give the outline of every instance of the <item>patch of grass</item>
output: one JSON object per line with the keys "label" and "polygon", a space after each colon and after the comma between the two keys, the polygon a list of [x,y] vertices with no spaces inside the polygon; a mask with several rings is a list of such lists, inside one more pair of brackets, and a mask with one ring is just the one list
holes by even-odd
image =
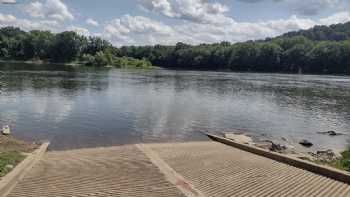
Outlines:
{"label": "patch of grass", "polygon": [[309,159],[305,158],[303,159],[314,163],[316,164],[323,165],[325,165],[330,166],[337,169],[345,171],[350,172],[350,148],[348,148],[348,150],[341,152],[342,158],[337,159],[332,161],[314,160]]}
{"label": "patch of grass", "polygon": [[24,155],[17,151],[12,151],[8,152],[1,152],[0,155],[0,177],[4,176],[5,175],[13,169],[16,165],[22,161],[25,157]]}
{"label": "patch of grass", "polygon": [[350,172],[350,147],[348,150],[344,151],[341,153],[342,157],[342,158],[330,163],[330,165],[336,168],[343,170],[348,171]]}

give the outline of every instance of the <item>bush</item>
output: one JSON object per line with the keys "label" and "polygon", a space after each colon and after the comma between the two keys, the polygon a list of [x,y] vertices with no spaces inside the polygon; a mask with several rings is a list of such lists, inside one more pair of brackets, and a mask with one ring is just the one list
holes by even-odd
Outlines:
{"label": "bush", "polygon": [[95,65],[95,57],[89,54],[84,54],[81,59],[81,61],[82,61],[84,65],[91,66]]}
{"label": "bush", "polygon": [[118,68],[143,68],[143,69],[147,68],[151,68],[152,66],[151,62],[145,59],[140,60],[138,59],[127,57],[119,57],[114,59],[113,65]]}

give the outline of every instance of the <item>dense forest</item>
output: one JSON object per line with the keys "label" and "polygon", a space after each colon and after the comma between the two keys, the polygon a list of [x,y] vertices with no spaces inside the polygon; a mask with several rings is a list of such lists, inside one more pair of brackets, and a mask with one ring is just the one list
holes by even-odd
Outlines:
{"label": "dense forest", "polygon": [[292,32],[273,38],[268,38],[264,40],[250,41],[232,44],[228,42],[224,42],[212,44],[201,44],[195,46],[183,43],[178,43],[174,46],[157,45],[153,46],[126,46],[119,48],[112,46],[109,42],[97,37],[85,37],[72,32],[64,32],[56,34],[45,31],[36,31],[24,32],[17,28],[7,27],[0,29],[0,58],[4,60],[38,60],[50,62],[79,62],[88,65],[100,66],[113,65],[119,67],[148,67],[154,65],[167,68],[180,69],[221,70],[263,72],[312,73],[339,74],[350,74],[350,23],[327,26],[317,26],[311,29]]}
{"label": "dense forest", "polygon": [[145,59],[137,59],[130,57],[122,57],[118,48],[114,47],[107,41],[97,37],[90,37],[88,38],[71,31],[68,31],[56,34],[46,31],[38,31],[38,30],[26,32],[14,27],[5,27],[0,29],[0,59],[4,61],[16,60],[23,61],[58,63],[70,63],[83,64],[89,66],[108,66],[123,67],[144,68],[151,67],[151,63]]}
{"label": "dense forest", "polygon": [[160,46],[162,45],[135,47],[136,46],[122,47],[120,51],[122,55],[137,58],[146,58],[155,64],[163,67],[187,69],[223,70],[242,71],[265,72],[308,73],[341,74],[350,74],[350,23],[327,26],[316,26],[312,29],[286,33],[275,38],[268,38],[264,40],[242,42],[234,44],[227,42],[212,44],[204,44],[193,46],[179,42],[176,46]]}

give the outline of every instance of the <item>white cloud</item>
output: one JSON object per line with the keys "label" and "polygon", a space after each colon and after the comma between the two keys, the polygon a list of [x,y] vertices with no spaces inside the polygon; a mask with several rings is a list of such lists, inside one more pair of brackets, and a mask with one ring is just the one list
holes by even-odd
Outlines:
{"label": "white cloud", "polygon": [[69,11],[67,6],[60,0],[46,0],[43,2],[39,1],[35,1],[28,4],[23,7],[23,10],[27,13],[32,17],[37,18],[49,18],[61,21],[68,20],[73,20],[74,16]]}
{"label": "white cloud", "polygon": [[91,25],[96,27],[99,26],[99,23],[95,20],[91,18],[87,19],[85,22],[87,23],[85,24]]}
{"label": "white cloud", "polygon": [[344,23],[350,21],[350,13],[348,12],[341,12],[337,13],[328,17],[320,19],[320,23],[326,25],[328,25],[340,23]]}
{"label": "white cloud", "polygon": [[228,23],[232,22],[230,18],[225,16],[225,14],[229,9],[228,7],[222,4],[218,3],[211,3],[206,0],[139,0],[141,7],[146,10],[172,18],[176,18],[190,21],[194,22],[205,23]]}
{"label": "white cloud", "polygon": [[2,14],[0,12],[0,25],[6,24],[10,24],[15,22],[17,19],[16,17],[12,15],[8,15]]}
{"label": "white cloud", "polygon": [[[92,34],[99,35],[117,45],[143,45],[166,44],[174,44],[178,42],[183,42],[192,44],[207,43],[211,43],[225,41],[236,42],[273,37],[291,31],[310,28],[316,25],[326,25],[350,21],[350,12],[339,12],[327,17],[319,19],[312,19],[303,17],[293,16],[283,19],[254,22],[239,22],[226,15],[228,9],[227,6],[207,0],[139,0],[141,4],[146,10],[172,18],[181,20],[173,20],[174,23],[169,24],[146,17],[125,15],[103,23],[102,31]],[[69,12],[68,8],[59,0],[47,0],[43,1],[35,1],[25,6],[24,11],[31,11],[32,20],[17,18],[13,15],[0,14],[0,27],[9,26],[16,26],[26,30],[31,30],[36,29],[57,32],[67,30],[74,31],[82,35],[88,36],[92,35],[88,29],[80,24],[73,23],[73,21],[63,22],[63,20],[70,20],[75,18]],[[98,22],[91,18],[88,18],[85,23],[92,26],[99,26]],[[343,0],[319,0],[330,3]],[[53,6],[58,2],[61,6]],[[299,0],[284,0],[287,1],[301,1]]]}
{"label": "white cloud", "polygon": [[11,26],[19,27],[24,30],[28,31],[31,30],[37,30],[35,29],[44,30],[56,31],[60,28],[57,28],[60,26],[57,21],[44,20],[34,21],[26,19],[19,19],[12,15],[7,15],[0,13],[0,27]]}
{"label": "white cloud", "polygon": [[300,18],[294,15],[286,19],[273,20],[261,22],[237,22],[232,19],[229,23],[218,24],[206,23],[200,23],[189,21],[185,21],[179,24],[173,25],[169,25],[141,16],[133,16],[127,15],[110,21],[104,28],[102,35],[104,38],[109,40],[116,45],[143,45],[166,44],[174,44],[177,42],[183,42],[192,44],[207,43],[212,43],[224,41],[237,42],[249,40],[260,39],[277,36],[290,31],[310,28],[316,25],[327,25],[339,22],[343,22],[350,21],[350,15],[347,11],[346,13],[338,13],[318,20],[314,20],[306,18]]}
{"label": "white cloud", "polygon": [[120,18],[117,18],[111,21],[105,26],[102,34],[105,38],[110,40],[116,44],[120,45],[129,44],[139,45],[144,44],[152,44],[168,42],[173,39],[177,39],[172,28],[171,27],[160,22],[158,22],[142,16],[134,16],[126,15]]}
{"label": "white cloud", "polygon": [[3,4],[15,4],[18,2],[15,0],[0,0],[0,3]]}

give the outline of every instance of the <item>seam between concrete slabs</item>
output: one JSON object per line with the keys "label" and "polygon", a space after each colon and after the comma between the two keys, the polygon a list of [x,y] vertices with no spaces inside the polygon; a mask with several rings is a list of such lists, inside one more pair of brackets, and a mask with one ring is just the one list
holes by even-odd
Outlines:
{"label": "seam between concrete slabs", "polygon": [[175,185],[185,196],[190,197],[205,197],[205,196],[201,191],[197,189],[187,180],[181,175],[179,174],[172,168],[162,159],[160,158],[158,154],[145,144],[136,144],[136,147],[146,155],[155,166],[157,166],[161,173],[165,175],[166,179],[171,183]]}

